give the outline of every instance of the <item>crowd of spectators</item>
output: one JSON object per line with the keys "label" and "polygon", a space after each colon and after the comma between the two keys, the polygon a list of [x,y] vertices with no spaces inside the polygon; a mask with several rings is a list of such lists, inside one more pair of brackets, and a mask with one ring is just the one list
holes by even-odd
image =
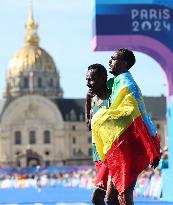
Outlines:
{"label": "crowd of spectators", "polygon": [[56,171],[56,167],[53,167],[54,172],[52,172],[45,168],[44,171],[37,169],[33,169],[32,173],[26,173],[20,174],[22,173],[18,172],[12,174],[4,175],[4,174],[0,176],[0,189],[9,188],[27,188],[31,187],[35,188],[39,190],[44,187],[79,187],[83,188],[92,189],[93,187],[93,180],[95,177],[95,171],[93,168],[83,169],[80,166],[80,169],[72,171],[66,170],[66,168],[63,168],[63,172],[59,171],[59,167],[57,167],[57,173]]}
{"label": "crowd of spectators", "polygon": [[135,196],[146,197],[150,197],[156,199],[157,199],[161,198],[162,192],[162,183],[161,172],[157,168],[154,170],[150,168],[147,168],[146,170],[142,172],[139,176],[135,187],[134,194]]}
{"label": "crowd of spectators", "polygon": [[135,188],[134,195],[137,196],[146,197],[150,197],[156,199],[158,199],[162,197],[162,178],[161,176],[162,170],[168,168],[168,148],[166,147],[161,150],[161,159],[159,165],[156,169],[153,170],[153,169],[149,167],[139,175]]}
{"label": "crowd of spectators", "polygon": [[[7,171],[7,174],[5,174],[4,170],[0,169],[0,189],[13,188],[27,188],[31,187],[35,188],[39,191],[45,187],[77,187],[89,189],[92,189],[96,175],[94,167],[90,166],[86,167],[77,166],[75,167],[48,167],[43,169],[39,167],[31,169],[27,169],[27,168],[23,171],[19,170]],[[154,170],[149,167],[139,175],[135,188],[134,193],[135,196],[146,197],[151,197],[157,199],[162,196],[162,180],[161,173],[163,168],[168,168],[168,153],[166,148],[162,152],[161,160],[159,166]]]}

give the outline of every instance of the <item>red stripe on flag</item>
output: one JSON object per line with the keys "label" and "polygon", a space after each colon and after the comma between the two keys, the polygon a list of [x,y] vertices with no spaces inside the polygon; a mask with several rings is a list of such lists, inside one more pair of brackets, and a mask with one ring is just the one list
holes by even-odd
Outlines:
{"label": "red stripe on flag", "polygon": [[[160,158],[160,155],[155,143],[154,142],[154,138],[150,136],[148,131],[140,116],[134,121],[118,139],[114,142],[109,150],[106,155],[106,162],[110,172],[114,185],[120,194],[126,189],[133,183],[135,182],[138,176],[144,169],[148,167],[155,157]],[[158,136],[156,140],[159,140]],[[158,142],[159,145],[159,141]]]}

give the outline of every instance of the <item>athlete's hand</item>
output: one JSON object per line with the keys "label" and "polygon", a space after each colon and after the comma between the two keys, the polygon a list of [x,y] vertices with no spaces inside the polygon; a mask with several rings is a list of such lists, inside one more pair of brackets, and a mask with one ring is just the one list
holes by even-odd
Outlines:
{"label": "athlete's hand", "polygon": [[89,130],[90,132],[91,130],[91,120],[89,118],[86,122],[87,126]]}
{"label": "athlete's hand", "polygon": [[96,95],[93,93],[89,90],[87,93],[86,97],[87,101],[89,101]]}
{"label": "athlete's hand", "polygon": [[91,130],[91,101],[94,96],[96,95],[94,94],[89,90],[87,93],[86,98],[85,114],[86,124],[89,130],[90,132]]}
{"label": "athlete's hand", "polygon": [[156,158],[155,158],[151,164],[151,167],[155,169],[159,164],[160,159]]}

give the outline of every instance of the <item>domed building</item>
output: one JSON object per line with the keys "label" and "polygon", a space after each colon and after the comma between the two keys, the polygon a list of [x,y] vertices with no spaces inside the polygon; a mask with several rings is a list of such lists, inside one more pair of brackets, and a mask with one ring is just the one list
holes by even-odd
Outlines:
{"label": "domed building", "polygon": [[50,97],[54,97],[63,98],[63,92],[60,86],[59,74],[56,68],[56,66],[51,56],[43,49],[39,47],[39,38],[37,32],[38,25],[34,21],[32,13],[32,7],[29,13],[29,18],[27,23],[25,27],[26,29],[25,37],[24,42],[24,47],[15,53],[9,63],[7,74],[7,89],[5,95],[15,97],[19,96],[33,93],[34,94],[39,94]]}
{"label": "domed building", "polygon": [[53,59],[44,49],[39,46],[39,37],[37,31],[38,25],[35,23],[32,12],[32,5],[30,8],[28,21],[25,27],[24,47],[15,53],[10,60],[7,72],[7,85],[4,94],[4,100],[0,102],[0,166],[30,166],[37,165],[80,164],[87,164],[91,162],[91,134],[88,132],[84,122],[84,109],[85,99],[63,99],[63,91],[60,85],[60,76]]}

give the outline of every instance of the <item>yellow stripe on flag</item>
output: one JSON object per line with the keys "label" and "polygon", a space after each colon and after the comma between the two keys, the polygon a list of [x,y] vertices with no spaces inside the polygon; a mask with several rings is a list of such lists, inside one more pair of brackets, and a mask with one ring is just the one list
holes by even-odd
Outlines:
{"label": "yellow stripe on flag", "polygon": [[97,150],[102,161],[103,160],[105,159],[105,155],[109,149],[110,149],[112,144],[132,123],[135,119],[141,115],[138,107],[137,102],[133,96],[132,93],[130,93],[126,87],[122,87],[119,92],[115,99],[112,103],[109,109],[101,108],[95,114],[92,119],[92,135],[93,135]]}

